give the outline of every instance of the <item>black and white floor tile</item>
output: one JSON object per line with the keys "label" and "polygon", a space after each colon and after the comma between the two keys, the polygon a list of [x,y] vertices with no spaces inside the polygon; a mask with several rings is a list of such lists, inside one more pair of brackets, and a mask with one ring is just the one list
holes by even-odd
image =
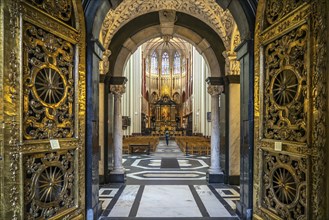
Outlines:
{"label": "black and white floor tile", "polygon": [[169,146],[166,146],[164,141],[160,141],[157,151],[150,155],[124,155],[123,163],[126,168],[126,184],[119,187],[105,186],[100,189],[99,194],[100,198],[103,202],[102,206],[104,211],[101,219],[155,219],[159,218],[172,219],[178,218],[183,219],[193,218],[194,219],[238,219],[235,213],[235,202],[239,200],[239,188],[225,185],[207,185],[206,178],[206,172],[209,166],[210,160],[209,156],[184,156],[174,141],[170,141]]}

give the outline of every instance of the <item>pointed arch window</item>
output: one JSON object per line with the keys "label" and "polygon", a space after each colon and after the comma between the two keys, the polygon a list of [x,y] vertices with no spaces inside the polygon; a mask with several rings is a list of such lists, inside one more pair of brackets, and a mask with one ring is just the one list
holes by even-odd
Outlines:
{"label": "pointed arch window", "polygon": [[162,56],[162,75],[169,75],[169,56],[167,52],[164,52]]}
{"label": "pointed arch window", "polygon": [[149,75],[150,71],[150,65],[149,58],[148,56],[145,60],[145,67],[146,73],[148,73]]}
{"label": "pointed arch window", "polygon": [[154,74],[158,74],[158,60],[156,52],[154,51],[151,56],[151,73]]}
{"label": "pointed arch window", "polygon": [[180,54],[176,51],[174,55],[174,74],[180,74],[181,70],[181,59]]}
{"label": "pointed arch window", "polygon": [[182,73],[185,74],[186,72],[186,58],[183,58],[182,61]]}

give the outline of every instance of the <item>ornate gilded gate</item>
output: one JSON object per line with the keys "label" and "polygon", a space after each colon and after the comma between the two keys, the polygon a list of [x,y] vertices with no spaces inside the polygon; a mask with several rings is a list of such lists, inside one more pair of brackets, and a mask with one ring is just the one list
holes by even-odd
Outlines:
{"label": "ornate gilded gate", "polygon": [[1,196],[0,219],[39,219],[52,218],[56,219],[77,218],[84,218],[85,195],[84,178],[85,169],[84,165],[85,113],[85,39],[84,21],[81,1],[61,0],[3,0],[0,5],[1,24],[0,29],[0,118],[1,122],[0,135],[0,152],[2,159],[0,163]]}
{"label": "ornate gilded gate", "polygon": [[255,142],[254,169],[254,218],[259,219],[323,219],[325,202],[324,173],[326,122],[326,89],[325,85],[326,77],[326,0],[287,0],[283,1],[275,0],[261,0],[258,7],[256,24],[255,55]]}

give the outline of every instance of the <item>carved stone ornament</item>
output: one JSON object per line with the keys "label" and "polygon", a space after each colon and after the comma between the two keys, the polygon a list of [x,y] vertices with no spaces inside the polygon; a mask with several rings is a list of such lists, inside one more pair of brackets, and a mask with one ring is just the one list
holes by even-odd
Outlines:
{"label": "carved stone ornament", "polygon": [[[120,3],[114,10],[112,8],[107,14],[102,26],[100,39],[104,39],[103,42],[104,48],[108,48],[115,33],[124,25],[133,19],[141,15],[152,12],[164,10],[172,10],[189,14],[201,20],[210,26],[219,36],[223,41],[225,48],[229,51],[231,50],[231,46],[233,31],[237,26],[229,10],[224,10],[217,4],[215,0],[188,0],[184,1],[170,0],[163,1],[153,0],[127,0]],[[240,35],[235,33],[235,38],[234,40],[236,46],[240,40]]]}
{"label": "carved stone ornament", "polygon": [[125,92],[126,86],[124,85],[110,85],[110,92],[116,96],[120,96],[121,97]]}
{"label": "carved stone ornament", "polygon": [[224,89],[222,85],[209,85],[207,89],[207,92],[212,96],[218,96],[222,93]]}

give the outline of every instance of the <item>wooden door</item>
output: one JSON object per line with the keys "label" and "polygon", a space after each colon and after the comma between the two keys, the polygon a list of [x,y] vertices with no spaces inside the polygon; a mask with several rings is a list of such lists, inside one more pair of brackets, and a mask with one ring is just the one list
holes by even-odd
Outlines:
{"label": "wooden door", "polygon": [[254,219],[324,219],[325,190],[324,185],[324,172],[326,129],[326,88],[325,84],[326,78],[326,0],[287,0],[283,1],[275,0],[260,0],[257,13],[255,40],[255,142],[254,169]]}
{"label": "wooden door", "polygon": [[1,2],[0,51],[0,116],[1,124],[0,133],[1,139],[0,152],[4,159],[0,161],[1,195],[0,219],[59,219],[84,218],[85,196],[85,154],[85,39],[84,21],[81,1],[63,0],[5,0]]}

